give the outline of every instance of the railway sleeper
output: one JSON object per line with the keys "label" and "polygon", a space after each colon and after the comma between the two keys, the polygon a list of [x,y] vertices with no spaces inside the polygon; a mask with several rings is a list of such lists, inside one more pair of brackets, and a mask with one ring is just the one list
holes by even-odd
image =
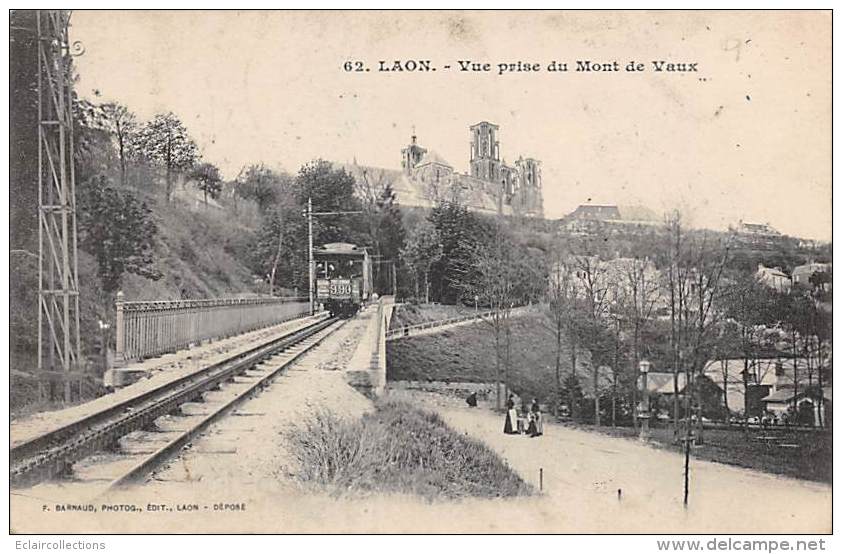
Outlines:
{"label": "railway sleeper", "polygon": [[[120,438],[134,431],[162,432],[155,422],[160,417],[168,414],[181,415],[180,405],[189,402],[201,403],[206,401],[203,395],[210,390],[220,390],[222,382],[229,382],[251,370],[261,374],[276,367],[258,367],[262,365],[277,366],[271,362],[271,358],[295,346],[299,346],[329,326],[329,322],[324,321],[314,328],[285,339],[250,356],[246,355],[231,361],[228,367],[222,366],[210,378],[206,375],[197,379],[187,379],[173,384],[168,398],[160,398],[160,391],[153,391],[143,397],[147,402],[146,406],[130,406],[110,410],[107,415],[118,419],[92,429],[82,424],[69,426],[45,441],[35,441],[16,452],[18,463],[10,469],[10,486],[15,487],[31,486],[41,481],[70,476],[75,462],[95,453],[121,451]],[[258,383],[251,393],[264,389],[269,383],[258,378]],[[253,382],[258,376],[246,375],[248,382]]]}

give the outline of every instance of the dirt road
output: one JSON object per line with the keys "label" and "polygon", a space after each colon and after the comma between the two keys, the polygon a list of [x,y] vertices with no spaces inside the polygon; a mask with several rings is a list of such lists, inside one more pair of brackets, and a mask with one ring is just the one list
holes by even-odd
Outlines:
{"label": "dirt road", "polygon": [[[648,533],[778,533],[827,532],[831,526],[831,487],[700,461],[692,461],[690,505],[686,511],[682,505],[682,456],[633,442],[546,424],[546,436],[535,438],[502,435],[503,419],[488,410],[462,408],[458,401],[427,393],[397,393],[441,413],[453,428],[482,440],[499,453],[519,474],[538,488],[539,468],[543,468],[544,494],[518,499],[467,499],[460,501],[427,502],[414,497],[380,494],[361,496],[354,492],[339,499],[299,484],[287,474],[282,430],[293,427],[310,410],[341,405],[346,416],[357,417],[372,405],[344,382],[340,368],[355,340],[349,327],[328,352],[305,362],[243,408],[244,416],[229,418],[158,475],[156,481],[104,499],[86,499],[76,494],[72,483],[37,487],[12,496],[12,528],[19,532],[243,532],[255,533],[348,532],[531,532],[572,533],[627,532]],[[74,502],[92,507],[96,512],[58,511],[57,502]]]}
{"label": "dirt road", "polygon": [[524,478],[538,488],[541,468],[546,499],[538,527],[557,525],[558,530],[630,532],[656,532],[779,533],[826,532],[831,529],[831,486],[791,479],[706,461],[691,459],[689,508],[683,506],[683,456],[633,440],[609,437],[547,423],[544,437],[509,436],[502,433],[503,419],[487,410],[462,408],[457,402],[426,394],[419,401],[441,413],[452,427],[481,440],[498,452]]}

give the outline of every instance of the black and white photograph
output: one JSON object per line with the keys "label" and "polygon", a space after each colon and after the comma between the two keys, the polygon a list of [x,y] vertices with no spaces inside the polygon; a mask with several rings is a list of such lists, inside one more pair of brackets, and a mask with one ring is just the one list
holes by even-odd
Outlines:
{"label": "black and white photograph", "polygon": [[[823,550],[832,526],[833,355],[832,350],[832,12],[828,10],[138,10],[9,10],[9,280],[8,303],[9,529],[10,535],[311,534],[492,534],[768,536],[793,535],[781,550]],[[711,546],[651,543],[651,550],[752,550],[738,542]]]}

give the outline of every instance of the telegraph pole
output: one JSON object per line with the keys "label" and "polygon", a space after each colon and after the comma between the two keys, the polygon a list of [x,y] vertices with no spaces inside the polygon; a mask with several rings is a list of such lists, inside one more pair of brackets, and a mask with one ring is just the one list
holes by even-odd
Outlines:
{"label": "telegraph pole", "polygon": [[638,416],[642,421],[639,437],[642,440],[648,440],[650,436],[649,422],[650,416],[650,405],[648,382],[648,373],[651,365],[648,360],[640,360],[639,365],[639,370],[642,377],[642,408],[641,412]]}
{"label": "telegraph pole", "polygon": [[315,311],[314,306],[314,302],[315,270],[313,252],[313,214],[311,197],[308,196],[307,214],[308,220],[308,262],[309,284],[309,299],[310,315],[313,315]]}
{"label": "telegraph pole", "polygon": [[391,265],[392,275],[392,288],[393,294],[397,300],[397,282],[396,269],[394,260],[393,260]]}

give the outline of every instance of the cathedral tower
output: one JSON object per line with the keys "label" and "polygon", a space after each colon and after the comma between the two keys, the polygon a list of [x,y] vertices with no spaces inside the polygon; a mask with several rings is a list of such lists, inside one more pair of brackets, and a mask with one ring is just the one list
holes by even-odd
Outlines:
{"label": "cathedral tower", "polygon": [[489,181],[498,182],[501,176],[500,148],[498,138],[499,126],[484,121],[470,127],[471,135],[471,153],[470,164],[472,177]]}
{"label": "cathedral tower", "polygon": [[417,144],[417,138],[413,125],[413,131],[410,144],[401,150],[402,158],[402,168],[407,175],[411,175],[413,170],[418,164],[427,152],[428,151]]}
{"label": "cathedral tower", "polygon": [[542,180],[541,162],[532,158],[521,159],[516,162],[516,166],[520,179],[521,210],[528,215],[543,215]]}

